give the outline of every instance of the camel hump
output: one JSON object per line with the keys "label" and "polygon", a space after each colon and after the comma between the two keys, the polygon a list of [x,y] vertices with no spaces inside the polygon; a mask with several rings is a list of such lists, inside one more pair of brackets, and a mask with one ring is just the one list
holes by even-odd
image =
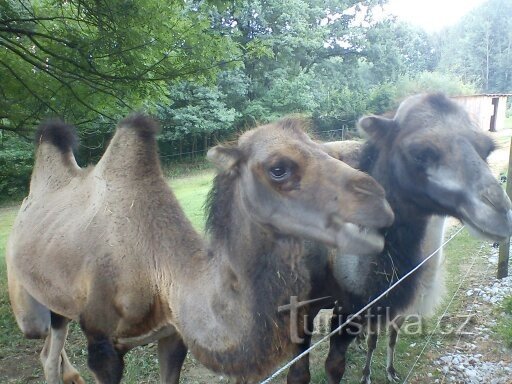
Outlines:
{"label": "camel hump", "polygon": [[141,113],[134,113],[121,121],[118,125],[119,128],[125,128],[134,130],[139,133],[140,136],[145,137],[152,137],[159,133],[159,124],[153,119],[149,116],[145,114]]}
{"label": "camel hump", "polygon": [[72,151],[77,147],[78,141],[78,136],[74,127],[60,120],[49,120],[39,125],[36,134],[36,145],[40,145],[41,143],[46,142],[56,147],[61,152],[64,154]]}

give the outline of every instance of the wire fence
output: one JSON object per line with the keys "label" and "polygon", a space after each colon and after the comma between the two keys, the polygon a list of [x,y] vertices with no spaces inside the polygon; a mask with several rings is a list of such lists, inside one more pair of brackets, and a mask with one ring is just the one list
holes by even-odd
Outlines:
{"label": "wire fence", "polygon": [[320,345],[328,340],[333,336],[339,332],[352,321],[352,319],[357,317],[367,310],[372,307],[385,296],[426,263],[433,257],[446,245],[454,239],[464,228],[464,225],[455,232],[455,233],[451,235],[449,239],[443,242],[443,244],[423,260],[419,264],[393,284],[373,300],[371,301],[357,312],[348,317],[347,320],[334,330],[322,338],[320,340],[298,355],[266,379],[260,382],[260,384],[267,384],[275,379],[303,357],[309,354]]}
{"label": "wire fence", "polygon": [[[473,268],[476,262],[476,257],[474,257],[469,267],[464,276],[461,280],[443,312],[439,317],[434,328],[430,333],[423,347],[409,371],[403,382],[403,384],[407,383],[407,381],[412,374],[415,368],[420,360],[426,349],[430,344],[433,338],[441,324],[442,321],[447,314],[457,295],[466,280]],[[488,266],[487,273],[490,266]],[[460,339],[461,334],[458,338]]]}
{"label": "wire fence", "polygon": [[[344,140],[351,138],[354,134],[355,130],[349,129],[348,126],[343,125],[342,128],[338,129],[316,131],[312,132],[317,139],[325,141]],[[160,155],[160,158],[165,159],[185,158],[190,157],[195,157],[201,155],[205,155],[211,147],[198,150],[175,153]],[[85,145],[81,145],[87,148]],[[92,149],[97,149],[95,148],[89,148]]]}

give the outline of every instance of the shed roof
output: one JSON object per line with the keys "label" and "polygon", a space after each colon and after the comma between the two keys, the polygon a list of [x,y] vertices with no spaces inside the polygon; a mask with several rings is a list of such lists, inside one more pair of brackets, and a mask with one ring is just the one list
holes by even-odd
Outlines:
{"label": "shed roof", "polygon": [[507,97],[512,96],[512,93],[480,93],[482,94],[465,95],[461,95],[451,96],[454,98],[459,98],[478,97],[483,97],[481,96],[488,97]]}

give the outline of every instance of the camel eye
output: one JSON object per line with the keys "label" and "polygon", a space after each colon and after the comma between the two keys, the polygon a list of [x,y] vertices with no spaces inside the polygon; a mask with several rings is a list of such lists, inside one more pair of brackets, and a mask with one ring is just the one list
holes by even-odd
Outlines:
{"label": "camel eye", "polygon": [[426,148],[414,151],[413,156],[413,158],[417,166],[424,167],[431,165],[435,163],[439,160],[439,155],[435,149],[431,148]]}
{"label": "camel eye", "polygon": [[287,166],[283,165],[276,165],[278,166],[274,166],[269,169],[269,173],[272,180],[277,181],[283,181],[287,179],[290,175],[291,174],[290,170]]}

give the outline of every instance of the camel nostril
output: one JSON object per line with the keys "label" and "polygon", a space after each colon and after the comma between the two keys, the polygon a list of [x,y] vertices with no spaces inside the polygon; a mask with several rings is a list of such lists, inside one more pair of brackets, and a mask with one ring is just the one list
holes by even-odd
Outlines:
{"label": "camel nostril", "polygon": [[358,193],[370,196],[372,196],[376,194],[371,190],[358,185],[354,185],[353,188],[354,191]]}
{"label": "camel nostril", "polygon": [[378,183],[368,176],[364,175],[364,176],[355,181],[352,185],[352,190],[357,193],[368,196],[372,197],[376,197],[383,198],[385,195],[385,191]]}
{"label": "camel nostril", "polygon": [[494,188],[489,188],[484,191],[481,196],[482,201],[496,210],[500,211],[511,210],[511,204],[509,199],[502,188],[498,186]]}

